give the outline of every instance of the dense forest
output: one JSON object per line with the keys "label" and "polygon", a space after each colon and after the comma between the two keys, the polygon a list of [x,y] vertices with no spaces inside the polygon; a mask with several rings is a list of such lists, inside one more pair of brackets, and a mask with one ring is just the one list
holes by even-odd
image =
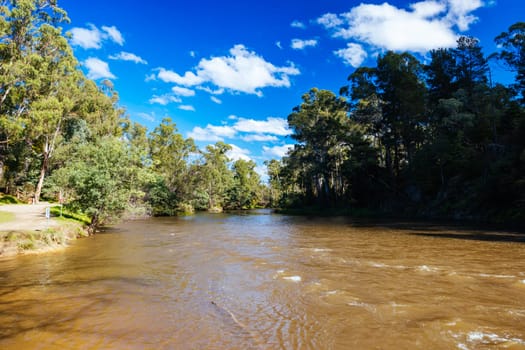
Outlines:
{"label": "dense forest", "polygon": [[[378,57],[376,67],[360,67],[348,77],[348,84],[338,93],[314,88],[303,96],[303,100],[287,118],[297,144],[283,159],[266,162],[270,182],[263,185],[252,161],[232,160],[226,155],[232,147],[222,141],[199,150],[192,139],[183,137],[168,116],[153,131],[131,121],[119,105],[118,95],[110,81],[95,82],[85,77],[60,26],[70,20],[55,0],[0,1],[0,190],[28,201],[59,200],[90,217],[92,230],[127,212],[136,215],[173,215],[201,210],[248,209],[263,206],[283,207],[341,208],[348,211],[365,209],[383,213],[452,217],[525,219],[525,23],[516,23],[496,38],[500,51],[486,58],[476,38],[461,37],[456,48],[429,52],[427,64],[408,53],[386,52]],[[490,59],[515,72],[515,82],[507,86],[492,83],[489,64]]]}
{"label": "dense forest", "polygon": [[[502,50],[487,57],[483,53],[478,40],[471,37],[459,37],[456,48],[432,50],[428,55],[428,63],[423,63],[409,53],[386,52],[378,57],[376,67],[360,67],[348,77],[348,85],[341,88],[339,96],[330,91],[313,89],[304,95],[302,102],[287,118],[297,144],[281,162],[273,161],[268,164],[273,199],[285,207],[345,208],[351,211],[368,210],[374,212],[427,217],[459,218],[519,221],[525,219],[525,22],[513,24],[494,40]],[[490,66],[492,62],[515,73],[515,82],[506,86],[492,82]]]}

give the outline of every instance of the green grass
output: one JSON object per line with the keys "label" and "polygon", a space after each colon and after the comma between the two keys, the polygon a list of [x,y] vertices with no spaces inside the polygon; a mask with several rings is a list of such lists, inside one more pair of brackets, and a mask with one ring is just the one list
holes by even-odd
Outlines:
{"label": "green grass", "polygon": [[15,215],[13,213],[5,212],[0,211],[0,223],[3,223],[12,221],[15,219]]}
{"label": "green grass", "polygon": [[2,194],[0,194],[0,204],[21,204],[25,202],[23,202],[17,199],[17,198],[10,195]]}
{"label": "green grass", "polygon": [[59,218],[62,217],[63,219],[78,222],[84,224],[90,224],[91,221],[89,217],[84,214],[78,213],[73,212],[68,209],[65,207],[62,208],[62,213],[60,205],[58,205],[56,206],[51,207],[51,214],[55,217]]}

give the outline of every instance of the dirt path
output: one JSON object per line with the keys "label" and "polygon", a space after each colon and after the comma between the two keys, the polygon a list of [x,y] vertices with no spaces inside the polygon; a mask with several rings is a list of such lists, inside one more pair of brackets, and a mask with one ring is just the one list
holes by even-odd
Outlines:
{"label": "dirt path", "polygon": [[56,220],[46,218],[45,215],[46,208],[52,206],[48,203],[42,202],[42,203],[33,205],[29,204],[5,205],[0,205],[0,211],[15,213],[15,220],[4,223],[0,223],[0,231],[25,231],[44,230],[49,227],[57,226],[58,224]]}

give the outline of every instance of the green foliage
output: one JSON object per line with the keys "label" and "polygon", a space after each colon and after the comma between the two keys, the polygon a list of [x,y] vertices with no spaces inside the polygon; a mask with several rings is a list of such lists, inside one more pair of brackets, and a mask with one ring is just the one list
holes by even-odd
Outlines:
{"label": "green foliage", "polygon": [[[349,84],[341,89],[342,98],[330,91],[314,89],[303,95],[301,103],[287,117],[297,143],[282,161],[268,161],[269,189],[263,185],[252,161],[228,159],[231,146],[221,142],[199,151],[192,140],[182,137],[172,119],[166,118],[152,131],[123,117],[124,111],[118,107],[118,95],[109,80],[98,84],[85,78],[59,25],[68,21],[66,13],[52,0],[3,1],[0,7],[0,184],[6,192],[26,199],[43,195],[67,203],[64,215],[81,221],[89,217],[90,232],[129,211],[159,215],[187,214],[197,210],[250,209],[266,203],[281,207],[334,208],[334,212],[406,212],[459,217],[482,213],[496,217],[525,218],[525,24],[518,21],[495,39],[500,51],[492,55],[516,73],[516,82],[508,86],[491,84],[487,61],[476,38],[460,37],[456,49],[437,49],[430,53],[430,62],[423,64],[410,54],[389,52],[379,55],[375,67],[359,67],[349,78]],[[1,196],[0,203],[14,201],[12,197]]]}
{"label": "green foliage", "polygon": [[76,222],[86,225],[89,225],[91,221],[89,217],[84,214],[70,210],[67,206],[53,206],[50,210],[51,215],[57,218],[62,218]]}
{"label": "green foliage", "polygon": [[282,161],[267,162],[270,184],[271,203],[286,208],[325,208],[334,206],[349,213],[374,212],[421,215],[439,217],[508,219],[517,221],[525,219],[525,107],[523,103],[523,79],[525,50],[524,23],[518,22],[495,39],[501,49],[495,56],[516,72],[516,83],[507,87],[490,83],[488,65],[476,38],[459,37],[457,48],[435,50],[430,53],[431,61],[425,66],[409,54],[389,52],[379,56],[375,67],[359,67],[349,78],[350,84],[340,89],[343,95],[350,97],[348,104],[342,103],[330,92],[313,89],[303,97],[303,103],[294,109],[288,119],[294,138],[299,142]]}
{"label": "green foliage", "polygon": [[57,170],[53,175],[65,180],[64,184],[72,193],[72,199],[69,204],[73,210],[81,211],[91,218],[89,227],[92,232],[100,226],[109,223],[112,219],[117,218],[123,214],[134,191],[138,174],[138,168],[130,167],[131,159],[127,149],[121,141],[112,137],[101,138],[96,144],[84,144],[77,150],[76,157],[64,167]]}
{"label": "green foliage", "polygon": [[22,204],[23,202],[19,200],[15,197],[10,195],[0,194],[0,204]]}
{"label": "green foliage", "polygon": [[233,209],[255,209],[262,198],[262,191],[260,177],[255,171],[256,164],[252,161],[247,161],[239,158],[233,165],[234,180],[233,185],[228,191],[229,196],[226,206]]}

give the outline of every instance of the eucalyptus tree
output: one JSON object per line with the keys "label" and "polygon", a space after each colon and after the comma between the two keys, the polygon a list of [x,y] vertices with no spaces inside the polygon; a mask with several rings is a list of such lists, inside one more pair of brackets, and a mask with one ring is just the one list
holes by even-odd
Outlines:
{"label": "eucalyptus tree", "polygon": [[260,175],[255,170],[256,164],[253,160],[246,161],[248,160],[239,159],[233,163],[232,167],[234,180],[232,186],[229,191],[228,206],[235,209],[252,209],[256,207],[262,199],[262,189]]}
{"label": "eucalyptus tree", "polygon": [[506,64],[516,75],[516,81],[514,86],[518,94],[521,95],[521,103],[525,105],[525,22],[517,22],[509,27],[507,31],[502,33],[495,38],[495,42],[502,48],[499,52],[495,54],[497,58]]}
{"label": "eucalyptus tree", "polygon": [[390,51],[377,58],[377,66],[372,68],[366,67],[359,68],[349,76],[350,86],[344,87],[342,92],[351,96],[352,117],[357,121],[365,126],[368,133],[374,138],[374,142],[380,151],[382,162],[389,174],[389,186],[394,193],[398,191],[401,170],[412,162],[415,152],[424,142],[428,124],[425,111],[425,100],[426,88],[423,78],[423,66],[415,57],[408,53],[399,54]]}
{"label": "eucalyptus tree", "polygon": [[[345,196],[348,186],[343,169],[343,164],[347,159],[350,146],[346,140],[351,131],[351,127],[347,112],[347,105],[345,99],[337,97],[332,91],[313,89],[302,96],[302,104],[294,108],[292,113],[288,117],[288,123],[293,131],[292,137],[299,143],[290,153],[290,157],[301,159],[302,165],[298,170],[305,179],[305,189],[308,196],[312,196],[312,200],[320,204],[336,204]],[[290,167],[294,163],[289,163]]]}
{"label": "eucalyptus tree", "polygon": [[263,162],[266,167],[268,176],[268,184],[270,193],[269,198],[269,203],[270,207],[276,207],[280,205],[279,202],[282,197],[283,193],[283,189],[284,185],[281,176],[281,170],[283,165],[281,161],[275,159],[271,159],[271,160]]}
{"label": "eucalyptus tree", "polygon": [[150,189],[149,198],[153,206],[155,215],[171,215],[175,213],[179,204],[190,201],[193,189],[190,187],[192,182],[190,178],[190,166],[189,162],[192,154],[196,153],[197,149],[192,139],[185,139],[178,131],[175,123],[167,116],[148,136],[152,172],[158,174]]}
{"label": "eucalyptus tree", "polygon": [[200,168],[200,182],[206,195],[208,202],[208,209],[212,211],[221,211],[227,203],[228,191],[233,186],[233,174],[228,165],[230,161],[227,154],[233,147],[221,141],[213,145],[208,145],[202,154],[203,158],[203,162]]}
{"label": "eucalyptus tree", "polygon": [[0,70],[0,110],[2,115],[3,141],[8,147],[14,135],[23,138],[28,146],[40,153],[40,171],[35,191],[35,200],[39,199],[48,165],[57,143],[64,119],[68,117],[73,107],[72,90],[77,85],[78,77],[76,67],[77,63],[67,41],[58,25],[69,20],[65,13],[54,0],[20,0],[18,1],[4,1],[1,7],[2,18],[0,22],[0,58],[2,62]]}

